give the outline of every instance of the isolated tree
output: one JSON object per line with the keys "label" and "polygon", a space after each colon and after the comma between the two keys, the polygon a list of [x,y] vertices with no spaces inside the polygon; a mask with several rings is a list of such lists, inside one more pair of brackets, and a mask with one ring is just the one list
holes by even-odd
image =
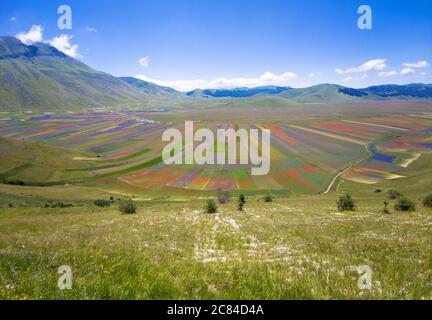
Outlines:
{"label": "isolated tree", "polygon": [[212,214],[217,212],[217,207],[216,203],[213,199],[209,199],[208,201],[207,199],[206,205],[204,207],[204,213]]}
{"label": "isolated tree", "polygon": [[240,194],[238,200],[238,209],[239,211],[243,211],[243,208],[246,203],[246,200],[244,195],[242,194]]}

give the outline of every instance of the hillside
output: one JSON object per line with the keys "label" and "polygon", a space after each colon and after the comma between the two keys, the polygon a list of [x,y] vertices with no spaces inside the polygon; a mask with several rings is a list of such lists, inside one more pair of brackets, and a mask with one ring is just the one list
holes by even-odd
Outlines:
{"label": "hillside", "polygon": [[0,37],[0,111],[25,111],[29,110],[37,112],[58,111],[62,112],[103,108],[157,107],[179,103],[184,109],[193,105],[192,100],[230,99],[229,103],[236,104],[237,98],[243,98],[244,102],[254,103],[254,99],[274,97],[273,101],[293,103],[340,103],[360,100],[417,99],[432,99],[432,85],[420,84],[374,86],[362,89],[354,89],[332,84],[322,84],[306,88],[298,88],[271,86],[249,88],[217,89],[196,89],[185,94],[168,87],[164,87],[145,81],[130,77],[117,78],[106,73],[98,71],[44,43],[39,43],[27,46],[14,37]]}
{"label": "hillside", "polygon": [[204,89],[206,90],[197,89],[186,93],[187,96],[199,98],[245,98],[254,96],[259,95],[274,95],[292,89],[289,87],[267,86],[260,86],[262,87],[246,88],[222,89]]}
{"label": "hillside", "polygon": [[100,107],[130,105],[143,103],[147,97],[145,93],[119,79],[105,73],[97,71],[74,59],[65,55],[53,47],[40,43],[28,46],[11,37],[0,37],[0,111],[28,110],[47,111],[77,109]]}
{"label": "hillside", "polygon": [[176,90],[169,87],[163,87],[147,81],[142,80],[132,77],[120,77],[119,79],[136,88],[141,91],[147,95],[149,95],[167,98],[173,98],[175,99],[184,97],[184,94]]}
{"label": "hillside", "polygon": [[328,84],[322,84],[306,88],[295,89],[281,93],[279,96],[294,102],[301,103],[311,103],[334,102],[342,102],[354,100],[355,98],[346,94],[339,92],[339,88],[344,88],[338,85]]}
{"label": "hillside", "polygon": [[[62,183],[64,181],[88,175],[85,170],[88,165],[82,162],[73,160],[76,156],[81,155],[73,151],[36,142],[22,141],[8,139],[0,137],[0,155],[8,155],[0,157],[0,183],[23,185],[35,185],[39,186]],[[9,160],[14,158],[14,162]]]}
{"label": "hillside", "polygon": [[204,89],[206,90],[196,89],[185,94],[190,97],[207,99],[218,98],[241,98],[264,97],[274,96],[279,97],[294,103],[333,103],[348,102],[358,100],[375,100],[398,99],[428,99],[432,98],[432,85],[422,84],[392,85],[385,85],[373,86],[362,89],[355,89],[334,84],[321,84],[304,88],[279,87],[273,86],[250,88],[216,89]]}
{"label": "hillside", "polygon": [[361,97],[372,96],[370,95],[377,96],[383,98],[432,98],[432,85],[424,84],[418,83],[420,84],[396,85],[387,85],[373,86],[363,89],[359,89],[341,88],[339,92],[353,96]]}

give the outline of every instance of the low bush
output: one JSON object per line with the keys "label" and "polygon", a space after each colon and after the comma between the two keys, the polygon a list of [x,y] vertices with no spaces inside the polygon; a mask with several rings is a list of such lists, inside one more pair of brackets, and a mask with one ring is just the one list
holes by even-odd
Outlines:
{"label": "low bush", "polygon": [[396,203],[394,207],[395,211],[411,212],[415,211],[415,203],[412,201],[406,198],[400,198]]}
{"label": "low bush", "polygon": [[388,191],[387,192],[387,197],[392,200],[394,200],[399,198],[403,195],[397,191],[398,190],[392,189]]}
{"label": "low bush", "polygon": [[217,196],[219,204],[225,204],[229,202],[231,197],[229,192],[225,191],[224,191],[221,189],[218,190],[218,194]]}
{"label": "low bush", "polygon": [[384,201],[384,207],[383,212],[386,214],[390,214],[390,210],[389,212],[388,207],[389,202],[388,201]]}
{"label": "low bush", "polygon": [[94,205],[100,207],[110,207],[111,205],[111,201],[107,200],[99,199],[94,201]]}
{"label": "low bush", "polygon": [[73,204],[71,203],[66,203],[61,201],[59,202],[48,202],[44,204],[44,208],[64,208],[73,207]]}
{"label": "low bush", "polygon": [[119,210],[124,214],[135,214],[136,212],[136,207],[135,203],[131,200],[129,200],[121,202],[119,206]]}
{"label": "low bush", "polygon": [[204,207],[204,213],[211,214],[216,213],[217,211],[217,207],[216,203],[213,199],[209,199],[208,201],[207,199],[206,205]]}
{"label": "low bush", "polygon": [[429,195],[424,198],[422,203],[424,207],[428,208],[432,208],[432,194]]}
{"label": "low bush", "polygon": [[264,197],[264,201],[268,203],[273,201],[273,199],[270,193],[266,193],[266,195]]}
{"label": "low bush", "polygon": [[337,206],[339,211],[354,211],[355,209],[355,202],[349,194],[347,194],[342,196],[341,196],[337,202]]}

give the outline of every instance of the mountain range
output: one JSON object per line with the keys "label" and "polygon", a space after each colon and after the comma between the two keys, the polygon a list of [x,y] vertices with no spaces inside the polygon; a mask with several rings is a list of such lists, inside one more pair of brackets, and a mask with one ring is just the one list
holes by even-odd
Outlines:
{"label": "mountain range", "polygon": [[81,62],[64,54],[55,48],[43,43],[38,43],[31,45],[26,45],[14,37],[0,37],[0,111],[21,111],[28,110],[45,111],[86,110],[103,107],[131,108],[156,107],[166,106],[176,101],[186,102],[190,100],[203,99],[246,99],[257,96],[265,97],[272,96],[296,103],[333,103],[368,99],[373,100],[396,99],[432,99],[432,84],[385,85],[375,86],[362,89],[355,89],[332,84],[323,84],[310,87],[297,89],[289,87],[267,86],[251,88],[217,89],[199,89],[184,93],[132,77],[115,77],[109,74],[95,70]]}

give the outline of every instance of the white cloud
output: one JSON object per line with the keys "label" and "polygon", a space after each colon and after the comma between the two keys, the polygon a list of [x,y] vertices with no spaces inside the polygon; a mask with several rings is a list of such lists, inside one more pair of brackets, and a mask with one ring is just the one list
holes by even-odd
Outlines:
{"label": "white cloud", "polygon": [[426,72],[421,72],[420,76],[421,75],[422,76],[426,76],[429,74]]}
{"label": "white cloud", "polygon": [[148,67],[149,66],[150,58],[147,56],[142,58],[138,61],[140,65],[144,67]]}
{"label": "white cloud", "polygon": [[51,40],[47,41],[47,43],[54,47],[65,54],[74,58],[76,58],[80,56],[78,53],[78,45],[76,44],[72,44],[71,41],[72,37],[73,39],[73,35],[67,35],[63,34],[61,35],[56,37]]}
{"label": "white cloud", "polygon": [[339,74],[350,73],[359,73],[371,71],[381,71],[387,67],[386,63],[386,59],[376,59],[374,60],[370,60],[366,62],[359,66],[350,68],[345,70],[338,68],[335,69],[335,72]]}
{"label": "white cloud", "polygon": [[363,76],[357,77],[347,77],[343,79],[343,82],[352,82],[365,80],[368,76],[365,74],[361,75]]}
{"label": "white cloud", "polygon": [[10,20],[12,22],[16,21],[16,17],[11,17]]}
{"label": "white cloud", "polygon": [[417,61],[419,62],[409,63],[403,63],[403,67],[404,66],[408,68],[424,68],[429,66],[429,63],[426,61]]}
{"label": "white cloud", "polygon": [[319,77],[323,74],[320,72],[313,72],[308,75],[309,78],[314,78]]}
{"label": "white cloud", "polygon": [[255,78],[226,78],[222,77],[209,81],[201,79],[189,80],[178,80],[168,81],[153,79],[143,75],[136,76],[136,78],[154,83],[163,86],[171,87],[180,91],[188,91],[196,89],[223,88],[252,87],[271,85],[286,86],[294,79],[298,76],[295,73],[287,72],[280,75],[276,75],[270,72],[266,72],[259,77]]}
{"label": "white cloud", "polygon": [[[52,39],[44,42],[54,47],[65,54],[74,58],[80,57],[78,50],[78,44],[72,44],[71,41],[74,36],[72,35],[68,35],[62,34],[62,35],[55,37]],[[31,31],[19,33],[16,37],[26,45],[30,45],[39,42],[43,42],[43,28],[39,25],[33,25],[30,30]]]}
{"label": "white cloud", "polygon": [[20,40],[22,42],[27,45],[30,45],[38,42],[42,42],[43,40],[43,30],[42,26],[38,25],[33,25],[29,31],[27,32],[23,32],[16,35],[16,38]]}
{"label": "white cloud", "polygon": [[86,31],[91,32],[97,32],[97,29],[92,27],[86,26]]}
{"label": "white cloud", "polygon": [[380,72],[377,74],[381,77],[389,77],[396,76],[398,73],[397,72],[393,70],[394,71],[386,71],[388,72],[384,71]]}
{"label": "white cloud", "polygon": [[411,68],[404,68],[400,73],[401,75],[405,75],[414,74],[415,72],[415,70]]}

